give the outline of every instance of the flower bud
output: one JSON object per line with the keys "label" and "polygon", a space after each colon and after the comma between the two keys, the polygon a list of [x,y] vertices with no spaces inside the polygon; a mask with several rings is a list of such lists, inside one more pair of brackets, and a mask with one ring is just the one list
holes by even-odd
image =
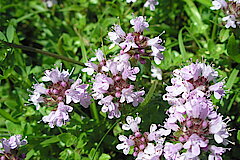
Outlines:
{"label": "flower bud", "polygon": [[143,145],[142,143],[139,147],[140,150],[143,150],[145,147],[144,143]]}
{"label": "flower bud", "polygon": [[135,157],[137,157],[138,153],[136,152],[134,152],[133,155]]}
{"label": "flower bud", "polygon": [[122,50],[121,49],[120,54],[124,54],[126,53]]}
{"label": "flower bud", "polygon": [[143,135],[139,132],[136,132],[135,135],[135,137],[141,137]]}
{"label": "flower bud", "polygon": [[143,136],[141,139],[142,142],[145,142],[145,138]]}
{"label": "flower bud", "polygon": [[186,125],[189,129],[192,125],[192,122],[190,120],[186,122]]}
{"label": "flower bud", "polygon": [[185,142],[185,141],[184,137],[180,136],[182,137],[179,137],[179,141],[181,142]]}
{"label": "flower bud", "polygon": [[121,80],[122,78],[120,76],[116,76],[114,79],[117,81]]}
{"label": "flower bud", "polygon": [[51,93],[50,89],[46,89],[46,94],[50,94]]}
{"label": "flower bud", "polygon": [[67,83],[63,81],[62,80],[61,85],[62,87],[66,87],[67,85]]}
{"label": "flower bud", "polygon": [[139,59],[140,57],[140,55],[139,54],[135,54],[134,57],[135,59]]}
{"label": "flower bud", "polygon": [[208,126],[208,122],[207,121],[203,121],[202,124],[203,129],[204,129]]}
{"label": "flower bud", "polygon": [[115,96],[118,98],[122,97],[121,96],[121,91],[120,93],[119,91],[115,93]]}
{"label": "flower bud", "polygon": [[62,98],[61,96],[57,98],[57,100],[62,101],[63,100],[63,96]]}
{"label": "flower bud", "polygon": [[0,159],[1,160],[6,160],[5,156],[1,156]]}
{"label": "flower bud", "polygon": [[52,93],[55,94],[59,94],[59,90],[55,89],[53,89]]}
{"label": "flower bud", "polygon": [[134,151],[138,151],[139,150],[138,147],[134,147]]}

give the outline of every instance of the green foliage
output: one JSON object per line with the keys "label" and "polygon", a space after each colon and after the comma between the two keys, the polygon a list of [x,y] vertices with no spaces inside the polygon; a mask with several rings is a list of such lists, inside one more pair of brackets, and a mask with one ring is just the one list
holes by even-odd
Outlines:
{"label": "green foliage", "polygon": [[[232,150],[226,153],[223,159],[238,159],[240,155],[238,147],[240,143],[240,92],[239,86],[240,54],[240,34],[239,29],[226,29],[219,20],[221,13],[210,10],[211,0],[160,0],[155,12],[143,7],[145,0],[139,0],[135,3],[127,4],[125,0],[59,0],[58,4],[49,9],[41,0],[27,0],[23,1],[15,0],[7,1],[1,0],[0,5],[0,25],[0,40],[17,44],[22,44],[58,54],[84,63],[94,56],[94,50],[98,48],[102,49],[107,57],[115,56],[120,50],[117,46],[109,49],[111,44],[107,36],[113,24],[120,24],[126,32],[133,30],[128,20],[132,19],[132,13],[136,16],[145,15],[151,27],[145,33],[150,37],[158,36],[164,31],[163,37],[165,49],[164,54],[165,58],[158,67],[163,70],[163,80],[159,81],[151,77],[150,62],[145,65],[138,64],[142,72],[137,76],[138,83],[137,88],[144,88],[146,92],[145,99],[139,108],[126,107],[120,120],[109,120],[105,114],[101,112],[101,107],[96,102],[92,103],[91,107],[86,109],[79,105],[74,106],[74,110],[71,114],[71,121],[60,129],[56,127],[52,129],[41,121],[41,117],[47,114],[44,107],[36,112],[35,106],[28,103],[31,86],[39,81],[44,71],[62,63],[63,67],[70,70],[74,67],[73,76],[76,80],[80,73],[84,83],[91,84],[91,77],[81,72],[82,66],[41,54],[8,47],[0,42],[0,138],[16,134],[21,134],[27,137],[29,143],[24,150],[27,155],[26,159],[32,159],[37,160],[41,159],[52,160],[58,159],[67,160],[112,160],[133,159],[116,150],[116,146],[119,142],[117,136],[123,132],[119,125],[119,121],[124,121],[125,116],[138,112],[143,120],[143,130],[148,132],[150,123],[163,123],[166,109],[170,106],[162,98],[166,85],[169,85],[172,71],[186,64],[190,58],[194,61],[204,59],[209,63],[214,63],[221,76],[221,80],[225,78],[227,92],[225,97],[220,103],[214,102],[218,106],[221,113],[231,118],[230,127],[235,129],[230,140],[237,144],[230,146]],[[176,137],[181,133],[175,133]]]}

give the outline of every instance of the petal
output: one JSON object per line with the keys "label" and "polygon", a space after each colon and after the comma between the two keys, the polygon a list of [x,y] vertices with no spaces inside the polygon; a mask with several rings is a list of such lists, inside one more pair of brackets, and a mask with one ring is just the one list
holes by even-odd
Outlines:
{"label": "petal", "polygon": [[123,124],[122,127],[123,130],[130,130],[130,126],[127,124]]}
{"label": "petal", "polygon": [[223,138],[219,135],[218,134],[214,134],[214,138],[217,143],[219,144],[223,142]]}

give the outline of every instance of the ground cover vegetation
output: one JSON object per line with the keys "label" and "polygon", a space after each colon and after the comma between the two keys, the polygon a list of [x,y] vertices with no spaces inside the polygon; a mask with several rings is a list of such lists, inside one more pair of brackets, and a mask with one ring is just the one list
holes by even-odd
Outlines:
{"label": "ground cover vegetation", "polygon": [[40,159],[49,160],[59,159],[64,160],[120,160],[124,159],[149,160],[195,160],[199,159],[218,160],[235,160],[240,159],[239,145],[240,141],[240,92],[239,86],[240,54],[240,0],[234,0],[92,0],[10,0],[0,2],[0,140],[0,160]]}

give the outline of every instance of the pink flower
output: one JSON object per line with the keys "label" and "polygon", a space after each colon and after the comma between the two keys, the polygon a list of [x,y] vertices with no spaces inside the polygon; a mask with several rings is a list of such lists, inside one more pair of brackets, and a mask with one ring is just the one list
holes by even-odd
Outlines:
{"label": "pink flower", "polygon": [[[22,135],[16,135],[12,136],[8,139],[5,138],[1,139],[1,145],[4,150],[5,151],[2,151],[3,153],[7,153],[11,154],[12,153],[11,150],[14,149],[18,149],[20,146],[25,145],[27,144],[27,140],[26,139],[20,140],[22,139]],[[0,152],[1,154],[1,151]]]}
{"label": "pink flower", "polygon": [[118,137],[121,142],[124,142],[122,143],[117,145],[116,148],[119,150],[123,150],[123,152],[126,156],[129,152],[130,150],[130,147],[134,145],[134,141],[132,139],[128,139],[126,136],[122,135],[121,135]]}
{"label": "pink flower", "polygon": [[187,149],[186,156],[186,157],[190,158],[194,158],[199,156],[201,152],[200,151],[201,148],[203,148],[207,147],[208,143],[208,141],[206,140],[204,140],[201,138],[196,134],[192,134],[189,138],[188,140],[183,146],[184,149]]}
{"label": "pink flower", "polygon": [[123,124],[122,127],[123,130],[130,130],[131,128],[132,132],[136,132],[139,131],[139,127],[138,126],[141,122],[141,118],[140,117],[136,117],[135,119],[131,116],[127,116],[126,120],[127,124]]}
{"label": "pink flower", "polygon": [[174,160],[179,158],[180,157],[180,153],[179,152],[182,148],[182,144],[180,143],[173,144],[168,142],[166,142],[164,146],[164,154],[163,154],[166,159],[167,160]]}
{"label": "pink flower", "polygon": [[132,26],[133,24],[134,31],[137,32],[142,32],[146,29],[148,29],[149,25],[147,21],[146,23],[146,19],[142,16],[138,16],[140,17],[136,17],[134,20],[133,18],[130,22]]}
{"label": "pink flower", "polygon": [[147,0],[145,4],[144,3],[144,7],[150,7],[150,10],[153,11],[155,10],[155,5],[158,5],[159,4],[158,0]]}
{"label": "pink flower", "polygon": [[66,105],[65,106],[63,102],[60,102],[58,105],[58,107],[56,111],[50,111],[52,112],[48,115],[43,117],[42,119],[44,123],[48,123],[51,128],[54,128],[55,125],[59,127],[61,127],[61,126],[66,124],[70,119],[70,118],[68,114],[68,112],[72,112],[73,108],[70,106]]}

